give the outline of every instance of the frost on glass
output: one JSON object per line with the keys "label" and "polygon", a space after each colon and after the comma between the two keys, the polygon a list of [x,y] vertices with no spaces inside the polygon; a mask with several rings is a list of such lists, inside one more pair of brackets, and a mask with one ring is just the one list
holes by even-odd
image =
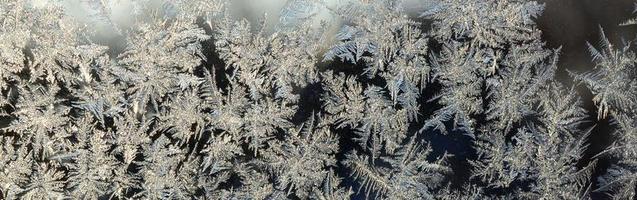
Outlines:
{"label": "frost on glass", "polygon": [[[569,72],[577,84],[572,86],[555,79],[561,49],[548,49],[535,22],[545,6],[535,1],[511,0],[428,0],[424,1],[352,0],[343,2],[292,0],[285,3],[273,22],[267,14],[251,18],[235,13],[236,1],[214,0],[175,1],[127,0],[131,24],[125,24],[116,15],[119,1],[81,1],[92,21],[70,15],[61,1],[0,0],[0,199],[450,199],[589,199],[593,193],[626,200],[635,194],[637,128],[635,117],[637,91],[635,56],[629,44],[616,48],[601,31],[600,45],[587,44],[596,67],[589,72]],[[575,87],[582,85],[591,90],[598,119],[611,118],[615,140],[607,149],[591,159],[584,156],[592,128],[591,117]],[[615,160],[602,176],[593,177],[599,157],[608,156]],[[454,155],[451,147],[460,145],[472,154]],[[99,30],[110,30],[111,38],[100,38]],[[451,138],[448,145],[438,138]],[[635,20],[629,20],[621,25],[633,25]]]}

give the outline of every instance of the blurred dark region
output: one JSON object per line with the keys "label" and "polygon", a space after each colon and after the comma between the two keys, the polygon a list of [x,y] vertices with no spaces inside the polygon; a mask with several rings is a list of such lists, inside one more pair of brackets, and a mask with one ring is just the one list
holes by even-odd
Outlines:
{"label": "blurred dark region", "polygon": [[[618,25],[634,16],[635,0],[539,0],[545,3],[544,13],[536,20],[543,34],[542,36],[549,48],[562,48],[557,75],[557,80],[569,86],[575,85],[583,101],[583,105],[589,112],[590,119],[589,126],[595,126],[589,137],[589,146],[581,163],[582,166],[591,161],[591,157],[606,149],[613,139],[612,130],[608,119],[597,120],[597,109],[592,101],[593,96],[589,90],[582,85],[577,85],[569,75],[567,71],[582,72],[594,69],[594,64],[586,46],[587,41],[599,48],[600,34],[600,26],[609,40],[615,47],[621,47],[626,42],[633,42],[637,37],[637,25],[625,26]],[[607,157],[600,157],[592,180],[591,190],[597,189],[597,178],[606,172],[612,160]],[[591,199],[605,199],[609,197],[599,193],[593,193]]]}

